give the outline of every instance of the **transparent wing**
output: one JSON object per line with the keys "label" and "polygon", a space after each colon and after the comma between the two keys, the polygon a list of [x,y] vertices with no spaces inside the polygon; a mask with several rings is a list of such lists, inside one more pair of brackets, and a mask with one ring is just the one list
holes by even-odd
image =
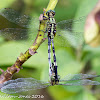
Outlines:
{"label": "transparent wing", "polygon": [[47,82],[44,82],[37,80],[33,78],[17,78],[19,79],[11,80],[10,80],[4,83],[3,87],[1,88],[1,92],[3,92],[9,94],[17,93],[26,91],[39,89],[48,87],[49,86],[51,85]]}
{"label": "transparent wing", "polygon": [[[2,8],[0,11],[0,15],[4,17],[8,20],[14,23],[19,25],[20,26],[28,28],[34,28],[38,27],[37,22],[39,23],[39,18],[34,17],[34,18],[31,17],[27,15],[23,15],[20,13],[12,9],[8,8]],[[31,24],[31,22],[32,22],[32,23]]]}
{"label": "transparent wing", "polygon": [[0,35],[1,35],[8,39],[9,40],[14,40],[27,39],[28,37],[27,30],[26,29],[14,28],[5,28],[0,30]]}
{"label": "transparent wing", "polygon": [[64,85],[73,86],[86,85],[100,85],[100,82],[96,81],[86,80],[80,80],[76,81],[70,81],[69,83],[69,81],[66,83],[59,83],[59,85]]}
{"label": "transparent wing", "polygon": [[25,40],[24,43],[24,44],[29,45],[33,43],[33,41],[35,38],[38,32],[39,22],[39,18],[35,17],[33,17],[33,18],[27,15],[23,15],[20,13],[12,9],[10,9],[2,8],[0,11],[0,15],[4,17],[8,20],[14,23],[19,25],[20,26],[27,28],[28,29],[16,28],[5,28],[0,30],[0,36],[2,36],[7,40],[18,40],[16,41],[21,40]]}
{"label": "transparent wing", "polygon": [[[66,20],[61,21],[57,23],[57,28],[60,29],[58,28],[62,29],[75,32],[80,32],[81,30],[81,26],[84,22],[86,18],[86,16],[80,16],[79,18]],[[77,27],[73,28],[74,26],[72,25],[74,25],[77,24]]]}
{"label": "transparent wing", "polygon": [[7,40],[24,40],[28,39],[29,40],[30,38],[32,41],[37,33],[36,31],[29,31],[29,33],[27,29],[15,28],[4,28],[0,30],[0,36],[4,36]]}
{"label": "transparent wing", "polygon": [[[72,47],[77,48],[83,45],[84,41],[83,36],[82,37],[83,33],[82,34],[81,33],[76,33],[74,34],[71,32],[63,30],[61,32],[61,29],[58,33],[60,32],[61,35],[56,35],[55,39],[54,37],[54,42],[56,46],[67,47]],[[80,37],[79,34],[80,34],[82,35]],[[79,43],[78,41],[79,39]]]}
{"label": "transparent wing", "polygon": [[93,75],[85,74],[79,73],[81,74],[70,74],[66,75],[64,79],[60,80],[61,81],[67,81],[80,80],[91,78],[100,77],[100,75]]}
{"label": "transparent wing", "polygon": [[[80,17],[76,19],[74,19],[64,20],[57,23],[57,34],[59,35],[56,37],[60,39],[58,40],[61,40],[60,44],[61,42],[61,46],[63,46],[67,47],[72,46],[75,48],[79,47],[79,46],[83,45],[84,41],[83,34],[84,27],[83,23],[84,24],[86,18],[87,17],[84,16]],[[75,28],[74,26],[75,24]],[[83,25],[83,28],[82,26]]]}

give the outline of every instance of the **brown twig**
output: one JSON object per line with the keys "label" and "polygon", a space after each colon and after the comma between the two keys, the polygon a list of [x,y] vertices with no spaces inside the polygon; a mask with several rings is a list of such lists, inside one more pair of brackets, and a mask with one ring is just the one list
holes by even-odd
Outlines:
{"label": "brown twig", "polygon": [[[2,83],[11,79],[14,73],[19,72],[19,70],[20,70],[23,63],[27,61],[30,57],[36,53],[38,53],[36,51],[41,44],[44,40],[44,32],[43,31],[39,31],[35,40],[33,44],[24,54],[22,52],[20,55],[17,59],[15,63],[10,67],[6,68],[8,69],[0,75],[0,84],[2,84]],[[45,21],[41,21],[39,28],[41,30],[43,30],[45,27]]]}

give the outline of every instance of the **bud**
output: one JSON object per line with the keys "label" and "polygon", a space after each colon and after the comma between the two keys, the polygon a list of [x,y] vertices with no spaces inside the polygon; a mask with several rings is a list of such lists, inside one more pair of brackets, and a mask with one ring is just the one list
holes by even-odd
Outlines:
{"label": "bud", "polygon": [[84,34],[85,42],[91,46],[94,47],[96,47],[100,45],[100,0],[99,1],[96,6],[88,16],[86,20],[85,29]]}

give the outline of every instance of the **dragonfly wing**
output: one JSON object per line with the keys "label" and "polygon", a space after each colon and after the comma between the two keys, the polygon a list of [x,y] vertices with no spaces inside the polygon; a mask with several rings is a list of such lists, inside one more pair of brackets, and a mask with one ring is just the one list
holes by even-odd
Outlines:
{"label": "dragonfly wing", "polygon": [[[75,33],[75,34],[69,31],[61,30],[57,33],[59,34],[55,37],[54,41],[55,40],[54,42],[56,46],[59,45],[57,46],[66,47],[71,47],[78,48],[78,47],[83,45],[84,42],[82,34],[80,36],[79,34],[81,33]],[[59,41],[61,42],[58,42]]]}
{"label": "dragonfly wing", "polygon": [[51,85],[47,82],[44,82],[37,80],[33,78],[19,78],[15,80],[10,80],[4,83],[3,87],[1,88],[1,92],[3,92],[9,94],[17,93],[26,91],[39,89],[48,87],[49,86]]}
{"label": "dragonfly wing", "polygon": [[85,74],[79,73],[81,74],[68,74],[67,77],[66,75],[64,79],[60,80],[61,81],[69,81],[78,80],[91,78],[100,77],[100,75],[93,75]]}
{"label": "dragonfly wing", "polygon": [[[68,47],[71,46],[75,48],[77,48],[79,46],[83,45],[84,40],[83,36],[83,32],[82,29],[80,30],[79,26],[81,26],[81,25],[85,20],[86,17],[82,16],[84,17],[81,17],[75,20],[73,19],[72,21],[72,19],[61,21],[57,23],[57,37],[59,37],[60,42],[61,40],[60,44],[62,41],[62,46]],[[79,27],[75,29],[74,27],[73,29],[73,26],[75,23],[77,27],[78,26]]]}
{"label": "dragonfly wing", "polygon": [[[71,31],[76,32],[80,32],[81,31],[79,27],[81,26],[81,24],[85,22],[86,16],[82,16],[76,19],[70,19],[61,21],[57,23],[57,28],[60,29]],[[78,25],[78,29],[74,28],[73,27],[75,23],[77,27]]]}
{"label": "dragonfly wing", "polygon": [[[27,15],[23,15],[20,13],[12,9],[8,8],[2,8],[0,11],[0,15],[1,15],[7,19],[8,20],[14,23],[19,25],[20,26],[28,28],[36,28],[36,25],[38,28],[38,25],[35,24],[38,23],[39,25],[39,18],[33,17],[35,18],[31,18],[31,17]],[[32,20],[32,24],[31,22]]]}
{"label": "dragonfly wing", "polygon": [[9,40],[15,40],[26,39],[28,36],[27,31],[29,30],[17,28],[5,28],[0,30],[0,35],[4,37]]}
{"label": "dragonfly wing", "polygon": [[[5,28],[0,30],[0,36],[2,36],[8,40],[25,40],[28,39],[29,40],[30,38],[33,38],[31,40],[33,40],[35,37],[36,34],[38,33],[36,31],[29,31],[28,29],[21,29],[21,28]],[[28,31],[29,31],[29,32]],[[28,34],[29,33],[29,34]]]}
{"label": "dragonfly wing", "polygon": [[73,86],[86,85],[100,85],[100,82],[96,81],[86,80],[79,80],[76,82],[77,81],[74,82],[72,81],[64,84],[63,82],[63,84],[59,83],[59,85],[64,85]]}

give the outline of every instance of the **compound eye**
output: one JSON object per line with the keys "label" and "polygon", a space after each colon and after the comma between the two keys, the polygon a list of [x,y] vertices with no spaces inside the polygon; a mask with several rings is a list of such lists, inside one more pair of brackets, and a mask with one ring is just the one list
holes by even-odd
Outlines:
{"label": "compound eye", "polygon": [[53,16],[55,16],[55,13],[53,13]]}
{"label": "compound eye", "polygon": [[52,11],[53,16],[55,16],[55,12]]}

